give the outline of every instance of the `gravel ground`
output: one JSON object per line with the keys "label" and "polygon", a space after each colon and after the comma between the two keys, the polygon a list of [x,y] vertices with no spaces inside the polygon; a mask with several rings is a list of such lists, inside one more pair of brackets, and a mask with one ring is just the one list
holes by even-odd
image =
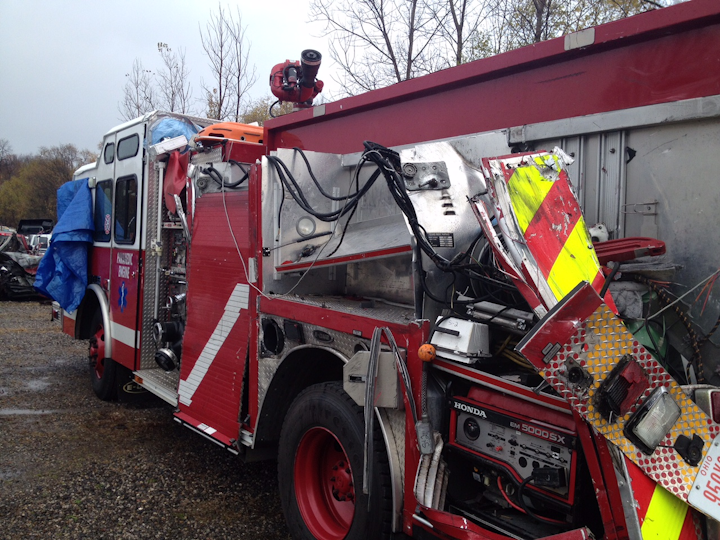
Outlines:
{"label": "gravel ground", "polygon": [[280,507],[274,462],[243,464],[240,459],[172,421],[172,407],[160,401],[142,406],[101,402],[92,393],[86,362],[87,342],[75,341],[60,332],[59,324],[50,322],[50,307],[36,302],[0,302],[0,539],[57,538],[116,539],[216,539],[220,538],[289,539]]}

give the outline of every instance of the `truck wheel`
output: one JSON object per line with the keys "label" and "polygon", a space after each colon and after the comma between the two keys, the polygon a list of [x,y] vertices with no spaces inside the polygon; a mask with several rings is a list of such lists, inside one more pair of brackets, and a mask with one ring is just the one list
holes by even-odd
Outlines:
{"label": "truck wheel", "polygon": [[383,441],[378,428],[375,433],[370,506],[368,510],[368,496],[363,494],[363,460],[364,426],[363,412],[344,391],[341,383],[331,382],[311,386],[300,394],[293,403],[284,421],[280,437],[278,462],[279,484],[283,509],[293,539],[342,540],[388,539],[391,535],[392,503],[389,467]]}
{"label": "truck wheel", "polygon": [[105,336],[101,311],[97,310],[93,317],[91,325],[92,333],[89,343],[89,351],[88,355],[90,376],[93,390],[100,399],[106,401],[113,400],[116,396],[116,390],[115,379],[117,367],[113,359],[105,359]]}

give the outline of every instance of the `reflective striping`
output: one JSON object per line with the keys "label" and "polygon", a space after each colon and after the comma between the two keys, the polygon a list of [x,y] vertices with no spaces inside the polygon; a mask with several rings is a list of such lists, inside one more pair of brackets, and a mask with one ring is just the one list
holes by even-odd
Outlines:
{"label": "reflective striping", "polygon": [[[567,158],[558,148],[551,153],[540,153],[483,160],[491,195],[496,205],[496,214],[504,236],[505,244],[516,265],[522,267],[525,282],[533,285],[546,307],[551,308],[581,282],[588,281],[598,292],[602,288],[604,277],[579,205],[564,167]],[[606,294],[606,302],[614,309],[612,299]]]}
{"label": "reflective striping", "polygon": [[535,167],[524,167],[516,169],[508,181],[508,191],[511,197],[517,220],[522,232],[526,231],[550,190],[552,189],[554,182],[550,180],[546,180]]}
{"label": "reflective striping", "polygon": [[[593,282],[601,269],[578,204],[571,190],[566,171],[562,168],[558,174],[554,169],[544,169],[547,178],[538,167],[546,167],[540,158],[535,158],[534,163],[516,168],[508,182],[508,190],[520,229],[542,273],[557,300],[561,299],[582,281]],[[548,156],[553,158],[554,165],[559,168],[559,163],[556,156]]]}
{"label": "reflective striping", "polygon": [[688,509],[688,505],[683,501],[671,494],[660,485],[656,485],[653,495],[642,525],[641,529],[643,540],[649,540],[653,539],[664,540],[677,540],[682,529]]}
{"label": "reflective striping", "polygon": [[593,283],[598,274],[600,266],[583,218],[581,217],[577,222],[553,264],[547,277],[548,283],[558,299],[562,298],[574,288],[580,281],[587,281]]}
{"label": "reflective striping", "polygon": [[186,380],[180,380],[178,389],[179,401],[185,405],[190,405],[194,394],[207,373],[218,352],[224,343],[239,317],[241,309],[247,309],[249,296],[249,284],[237,284],[225,305],[224,312],[213,333],[204,347]]}
{"label": "reflective striping", "polygon": [[213,435],[217,430],[203,423],[202,423],[197,426],[197,429],[201,430],[209,435]]}
{"label": "reflective striping", "polygon": [[110,323],[112,339],[133,348],[136,348],[136,337],[139,333],[132,329],[114,322]]}

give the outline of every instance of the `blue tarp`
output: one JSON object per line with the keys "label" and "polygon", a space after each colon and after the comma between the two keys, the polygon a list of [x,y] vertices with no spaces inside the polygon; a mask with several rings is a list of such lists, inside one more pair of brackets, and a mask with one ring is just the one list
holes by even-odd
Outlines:
{"label": "blue tarp", "polygon": [[151,128],[151,135],[149,144],[157,144],[163,140],[185,135],[188,141],[199,131],[194,125],[180,119],[174,118],[167,118],[163,118],[156,122]]}
{"label": "blue tarp", "polygon": [[34,286],[37,291],[54,299],[67,311],[74,311],[79,305],[85,293],[88,280],[88,253],[93,241],[94,226],[92,212],[92,197],[87,178],[66,183],[58,189],[57,203],[58,221],[53,231],[51,243],[38,268]]}

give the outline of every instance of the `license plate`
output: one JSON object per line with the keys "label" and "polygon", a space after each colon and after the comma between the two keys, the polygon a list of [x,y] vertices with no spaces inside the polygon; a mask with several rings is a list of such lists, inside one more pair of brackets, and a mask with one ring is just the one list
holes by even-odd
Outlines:
{"label": "license plate", "polygon": [[708,516],[716,520],[720,520],[720,434],[713,441],[701,465],[688,497],[688,503]]}

